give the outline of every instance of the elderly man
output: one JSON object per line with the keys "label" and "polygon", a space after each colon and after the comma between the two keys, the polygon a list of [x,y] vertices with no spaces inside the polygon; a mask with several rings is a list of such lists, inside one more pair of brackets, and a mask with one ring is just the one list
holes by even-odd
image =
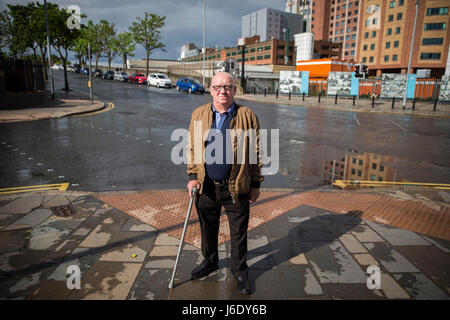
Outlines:
{"label": "elderly man", "polygon": [[[231,257],[230,268],[237,281],[237,289],[244,294],[251,294],[248,277],[247,254],[247,231],[249,219],[249,205],[258,200],[260,184],[263,180],[261,173],[261,165],[259,150],[259,121],[254,112],[245,106],[238,105],[234,100],[236,89],[233,77],[225,72],[220,72],[213,77],[210,88],[213,102],[199,107],[192,113],[188,151],[191,160],[188,164],[187,172],[189,177],[187,188],[190,196],[194,185],[199,191],[195,204],[199,216],[201,231],[201,248],[204,259],[202,263],[192,271],[192,279],[201,278],[218,269],[218,237],[221,208],[224,207],[229,221],[231,242]],[[246,133],[250,131],[255,133],[255,143],[248,142],[238,146],[240,139],[235,135],[226,134],[228,129]],[[223,138],[219,147],[214,149],[211,153],[207,155],[208,147],[217,142],[212,137],[211,132],[220,133]],[[201,141],[194,139],[195,133],[201,124]],[[252,162],[250,154],[254,151],[258,160]],[[200,161],[196,153],[201,150]],[[243,150],[238,151],[238,147],[244,145]],[[207,161],[215,156],[214,161]],[[203,141],[205,136],[210,138]]]}

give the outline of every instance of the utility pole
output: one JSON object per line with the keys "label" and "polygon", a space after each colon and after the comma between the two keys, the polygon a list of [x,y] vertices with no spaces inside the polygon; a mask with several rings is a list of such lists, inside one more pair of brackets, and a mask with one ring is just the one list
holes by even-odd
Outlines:
{"label": "utility pole", "polygon": [[89,66],[89,82],[90,100],[93,101],[93,90],[92,75],[91,58],[90,42],[89,44],[88,42],[88,48]]}
{"label": "utility pole", "polygon": [[206,0],[203,0],[203,44],[202,48],[203,58],[203,73],[202,71],[203,77],[203,87],[205,87],[205,60],[206,54],[205,41],[206,23]]}
{"label": "utility pole", "polygon": [[289,64],[288,63],[289,55],[289,39],[290,37],[289,32],[289,28],[283,28],[283,32],[285,33],[286,49],[285,61],[285,65]]}
{"label": "utility pole", "polygon": [[409,77],[411,64],[412,56],[414,41],[416,26],[418,14],[419,4],[419,0],[416,0],[416,9],[414,22],[412,35],[411,42],[409,59],[406,77],[406,86],[402,104],[403,109],[405,109],[406,105],[408,87],[409,81]]}
{"label": "utility pole", "polygon": [[241,72],[241,85],[244,95],[246,92],[246,88],[245,73],[244,69],[245,65],[245,48],[246,48],[245,44],[243,45],[237,46],[242,49],[241,54],[242,63]]}
{"label": "utility pole", "polygon": [[49,69],[51,81],[51,99],[55,99],[54,82],[53,75],[51,65],[51,56],[50,45],[49,26],[48,14],[47,9],[46,0],[44,0],[44,6],[46,22],[47,42],[47,48],[49,65]]}

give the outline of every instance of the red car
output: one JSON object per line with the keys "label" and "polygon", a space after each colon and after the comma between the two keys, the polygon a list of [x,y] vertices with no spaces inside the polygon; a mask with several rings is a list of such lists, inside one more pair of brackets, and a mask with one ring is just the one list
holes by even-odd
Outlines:
{"label": "red car", "polygon": [[141,84],[145,84],[147,81],[147,77],[142,73],[132,73],[129,78],[129,82],[132,83]]}

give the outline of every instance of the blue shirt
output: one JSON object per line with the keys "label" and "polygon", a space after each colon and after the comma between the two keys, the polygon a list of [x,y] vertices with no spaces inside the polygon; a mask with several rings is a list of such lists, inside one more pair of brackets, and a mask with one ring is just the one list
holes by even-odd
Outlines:
{"label": "blue shirt", "polygon": [[[234,101],[232,105],[225,113],[221,114],[212,105],[213,117],[213,122],[211,128],[212,129],[220,130],[222,134],[223,140],[223,159],[222,163],[205,164],[206,173],[209,178],[219,180],[228,179],[231,172],[232,163],[227,163],[227,153],[233,152],[232,150],[231,141],[226,141],[226,129],[230,129],[230,123],[232,118],[234,107]],[[206,145],[208,145],[214,141],[213,136],[207,143]],[[215,151],[210,155],[215,156]]]}

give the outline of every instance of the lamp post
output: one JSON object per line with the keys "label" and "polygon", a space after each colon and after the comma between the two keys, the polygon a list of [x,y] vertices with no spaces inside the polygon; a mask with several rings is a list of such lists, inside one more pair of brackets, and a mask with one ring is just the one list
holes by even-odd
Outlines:
{"label": "lamp post", "polygon": [[246,85],[244,69],[245,63],[245,51],[246,47],[245,44],[243,45],[239,45],[238,48],[240,48],[242,50],[241,53],[242,64],[241,71],[241,85],[244,95],[246,92]]}
{"label": "lamp post", "polygon": [[419,4],[419,0],[416,0],[416,7],[414,23],[413,28],[410,50],[409,59],[406,77],[406,86],[402,104],[403,109],[405,109],[406,105],[408,87],[409,81],[408,82],[409,78],[411,64],[412,56],[414,41],[416,26],[418,14]]}
{"label": "lamp post", "polygon": [[51,56],[50,45],[49,26],[48,14],[47,9],[46,0],[44,0],[44,6],[46,22],[47,42],[47,48],[49,65],[49,69],[51,81],[51,98],[53,99],[55,98],[54,83],[53,74],[51,66]]}
{"label": "lamp post", "polygon": [[203,58],[203,67],[202,65],[203,73],[202,71],[203,79],[203,87],[205,87],[205,59],[206,55],[205,40],[206,21],[206,0],[203,0],[203,44],[202,48]]}

